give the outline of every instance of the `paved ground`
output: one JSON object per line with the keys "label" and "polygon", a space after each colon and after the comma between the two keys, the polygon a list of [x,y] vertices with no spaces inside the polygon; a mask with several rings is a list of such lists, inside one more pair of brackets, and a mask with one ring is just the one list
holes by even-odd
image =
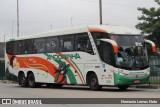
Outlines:
{"label": "paved ground", "polygon": [[[105,87],[100,91],[92,91],[86,86],[65,86],[59,89],[49,88],[48,88],[44,86],[40,88],[23,88],[18,86],[18,84],[6,83],[0,83],[0,98],[10,98],[8,97],[15,98],[160,98],[160,87],[159,89],[155,89],[137,88],[129,88],[128,91],[119,91],[118,88],[109,87]],[[46,105],[49,106],[55,107],[54,106],[59,107],[70,106],[75,107],[85,106],[96,107],[96,106],[100,107],[105,106],[105,107],[110,105],[73,105],[65,104],[63,105]],[[124,107],[128,105],[125,105],[120,104],[118,105],[111,105],[113,106]],[[140,105],[140,107],[149,107],[152,105]],[[130,105],[130,107],[136,107],[139,105]],[[17,105],[19,106],[14,106],[16,107],[20,107],[23,105]],[[156,106],[158,107],[160,105],[153,105],[153,107]],[[45,106],[43,105],[39,106],[38,107]],[[1,107],[3,106],[5,107],[7,106],[2,105]],[[14,105],[10,106],[11,107]],[[36,107],[35,105],[34,107]]]}

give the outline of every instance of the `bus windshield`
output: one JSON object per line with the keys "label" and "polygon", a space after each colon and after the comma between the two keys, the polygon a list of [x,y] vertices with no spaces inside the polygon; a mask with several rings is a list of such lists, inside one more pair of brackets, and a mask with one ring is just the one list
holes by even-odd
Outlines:
{"label": "bus windshield", "polygon": [[[113,66],[117,66],[115,67],[120,68],[128,70],[141,70],[149,67],[149,65],[148,60],[146,47],[143,39],[141,35],[123,35],[117,34],[99,33],[92,33],[92,35],[97,46],[97,48],[100,56],[102,56],[107,55],[106,51],[103,51],[99,50],[98,47],[103,47],[103,50],[105,49],[104,46],[98,46],[102,44],[97,44],[97,40],[100,39],[111,39],[115,41],[118,45],[119,49],[118,48],[118,53],[116,54],[113,53],[115,60],[114,58],[114,62]],[[101,57],[101,60],[104,61],[105,61],[105,57]],[[113,62],[113,59],[112,60]]]}
{"label": "bus windshield", "polygon": [[137,35],[132,35],[134,36],[130,35],[129,36],[127,35],[111,35],[111,39],[115,40],[117,43],[119,47],[119,51],[115,56],[116,66],[120,68],[135,70],[144,69],[148,67],[149,67],[147,55],[146,48],[144,41],[142,37],[143,36]]}

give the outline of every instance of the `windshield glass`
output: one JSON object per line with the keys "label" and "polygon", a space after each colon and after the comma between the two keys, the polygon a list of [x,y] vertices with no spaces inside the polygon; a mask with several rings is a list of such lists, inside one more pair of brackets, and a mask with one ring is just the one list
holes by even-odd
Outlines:
{"label": "windshield glass", "polygon": [[118,54],[115,55],[116,61],[116,66],[122,68],[136,70],[140,69],[144,69],[148,67],[149,66],[148,64],[148,60],[147,56],[146,47],[143,39],[142,36],[138,35],[128,35],[130,36],[124,35],[111,35],[111,38],[116,41],[119,47],[119,50]]}
{"label": "windshield glass", "polygon": [[[146,49],[146,47],[143,39],[141,35],[125,35],[115,34],[101,33],[95,32],[97,33],[92,33],[92,35],[96,44],[97,46],[98,51],[100,56],[102,55],[100,54],[105,54],[104,51],[100,51],[100,49],[98,48],[100,44],[97,44],[98,43],[97,41],[101,39],[111,39],[115,41],[118,45],[119,49],[118,48],[118,53],[116,54],[113,53],[115,57],[115,59],[113,61],[116,63],[112,66],[117,66],[115,67],[120,68],[128,70],[136,70],[145,69],[149,67],[147,54]],[[101,56],[101,60],[104,61],[106,60],[102,59],[102,58]]]}

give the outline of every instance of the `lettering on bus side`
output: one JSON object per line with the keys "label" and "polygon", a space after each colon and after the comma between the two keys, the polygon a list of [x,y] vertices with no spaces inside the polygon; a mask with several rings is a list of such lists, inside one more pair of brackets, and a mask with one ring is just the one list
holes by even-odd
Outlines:
{"label": "lettering on bus side", "polygon": [[47,60],[54,60],[67,59],[81,59],[80,55],[77,53],[75,54],[70,54],[56,55],[49,55],[47,56]]}

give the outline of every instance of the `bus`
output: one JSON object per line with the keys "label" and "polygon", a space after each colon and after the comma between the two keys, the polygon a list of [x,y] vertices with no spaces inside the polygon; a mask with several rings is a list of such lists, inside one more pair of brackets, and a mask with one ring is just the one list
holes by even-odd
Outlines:
{"label": "bus", "polygon": [[95,25],[89,26],[75,27],[57,30],[54,30],[34,35],[22,37],[15,38],[8,41],[6,43],[5,65],[7,78],[11,80],[17,81],[21,87],[29,87],[33,88],[42,85],[46,85],[49,87],[61,87],[64,85],[89,85],[91,90],[100,90],[104,86],[115,86],[122,90],[126,90],[130,85],[145,84],[149,83],[150,70],[148,61],[147,46],[150,47],[152,52],[155,52],[156,50],[155,44],[149,40],[145,40],[141,34],[136,30],[131,29],[127,27],[118,26],[102,25]]}

